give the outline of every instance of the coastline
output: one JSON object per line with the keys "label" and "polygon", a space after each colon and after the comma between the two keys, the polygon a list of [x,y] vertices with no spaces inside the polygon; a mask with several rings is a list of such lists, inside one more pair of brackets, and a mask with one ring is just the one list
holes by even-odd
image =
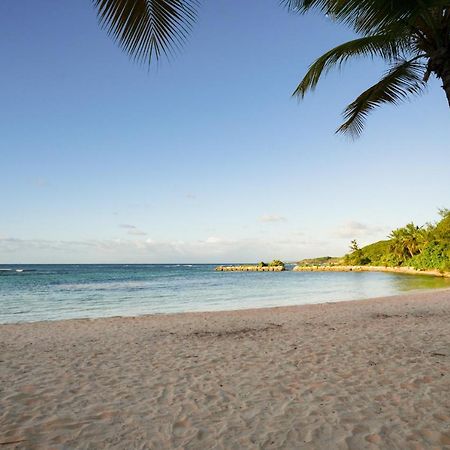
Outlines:
{"label": "coastline", "polygon": [[385,272],[412,275],[423,275],[450,278],[450,272],[446,272],[435,269],[426,270],[424,269],[421,270],[410,267],[398,267],[359,265],[361,266],[347,265],[333,265],[325,266],[327,265],[319,266],[320,265],[302,266],[297,265],[291,270],[296,271],[305,271],[309,272],[316,271],[354,272]]}
{"label": "coastline", "polygon": [[[339,264],[329,265],[297,265],[292,268],[292,271],[311,272],[324,272],[328,271],[337,272],[382,272],[403,274],[412,275],[421,275],[441,277],[446,278],[450,278],[450,272],[443,271],[436,269],[416,269],[412,267],[403,267],[399,266],[395,267],[385,266],[359,265],[343,265]],[[284,266],[264,266],[262,267],[255,264],[251,265],[241,265],[220,265],[215,267],[215,271],[226,272],[257,272],[255,271],[262,272],[273,271],[280,272],[286,270]]]}
{"label": "coastline", "polygon": [[357,304],[366,302],[391,301],[395,301],[404,297],[408,297],[423,294],[445,293],[447,291],[450,297],[450,287],[445,287],[441,288],[432,288],[428,289],[422,288],[405,291],[399,294],[346,300],[322,301],[324,302],[273,306],[266,306],[246,308],[239,308],[219,310],[202,310],[175,312],[150,313],[134,315],[120,315],[96,317],[84,317],[49,320],[39,320],[27,322],[14,322],[0,323],[0,338],[2,327],[34,325],[43,324],[61,324],[72,321],[76,322],[85,321],[94,322],[98,321],[123,320],[157,319],[162,318],[171,318],[194,317],[207,315],[236,314],[245,313],[251,314],[265,311],[268,313],[284,312],[301,313],[302,308],[314,307],[326,305],[347,304]]}
{"label": "coastline", "polygon": [[285,271],[285,266],[269,266],[247,265],[220,265],[215,267],[215,271],[226,271],[224,272],[233,271],[237,271],[241,272],[245,271],[258,272],[280,272]]}
{"label": "coastline", "polygon": [[450,448],[449,414],[450,396],[450,289],[438,289],[372,299],[232,311],[180,313],[121,318],[73,319],[58,321],[0,325],[2,395],[0,405],[3,412],[0,434],[3,442],[19,441],[6,448],[54,447],[137,448],[233,448],[297,448],[300,442],[302,449],[387,449]]}

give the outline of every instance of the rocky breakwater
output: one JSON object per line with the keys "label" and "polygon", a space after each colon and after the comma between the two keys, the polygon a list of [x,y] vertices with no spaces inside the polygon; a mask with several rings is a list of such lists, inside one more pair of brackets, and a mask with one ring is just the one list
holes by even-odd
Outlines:
{"label": "rocky breakwater", "polygon": [[271,271],[276,272],[280,272],[285,270],[285,267],[281,265],[277,266],[266,266],[246,265],[238,265],[234,266],[218,266],[214,269],[217,271],[238,271],[242,272],[246,271],[259,272],[267,272]]}
{"label": "rocky breakwater", "polygon": [[304,266],[298,265],[293,268],[293,271],[322,271],[345,272],[349,272],[368,271],[370,267],[359,266],[355,266],[333,265],[306,265]]}
{"label": "rocky breakwater", "polygon": [[293,271],[321,271],[344,272],[390,272],[392,273],[428,275],[433,276],[446,277],[450,278],[450,273],[437,270],[419,270],[409,267],[397,267],[375,266],[362,266],[328,265],[316,265],[304,266],[298,265],[293,268]]}

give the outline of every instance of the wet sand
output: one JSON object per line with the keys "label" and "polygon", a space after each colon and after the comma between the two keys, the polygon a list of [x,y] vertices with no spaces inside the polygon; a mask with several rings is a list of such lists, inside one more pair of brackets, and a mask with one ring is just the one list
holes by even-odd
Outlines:
{"label": "wet sand", "polygon": [[450,289],[377,299],[304,306],[208,313],[193,313],[132,318],[89,319],[0,326],[0,448],[85,449],[119,448],[188,449],[450,449]]}

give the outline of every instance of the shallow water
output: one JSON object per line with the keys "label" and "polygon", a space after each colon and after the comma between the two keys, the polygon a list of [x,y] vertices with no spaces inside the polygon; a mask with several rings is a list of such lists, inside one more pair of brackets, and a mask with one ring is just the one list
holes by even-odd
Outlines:
{"label": "shallow water", "polygon": [[0,323],[26,322],[75,318],[122,316],[133,316],[145,314],[221,310],[306,304],[345,300],[359,299],[398,294],[410,290],[450,287],[450,280],[435,277],[384,273],[292,272],[214,272],[215,265],[191,264],[154,265],[0,265]]}

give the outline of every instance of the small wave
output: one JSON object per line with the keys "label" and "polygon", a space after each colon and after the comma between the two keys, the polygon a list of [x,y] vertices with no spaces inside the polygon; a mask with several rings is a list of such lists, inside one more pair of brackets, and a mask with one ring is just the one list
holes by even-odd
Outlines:
{"label": "small wave", "polygon": [[31,270],[21,269],[0,269],[0,275],[6,276],[10,276],[17,275],[21,274],[25,272],[31,272]]}
{"label": "small wave", "polygon": [[31,269],[17,268],[18,269],[12,268],[1,268],[0,271],[0,273],[2,273],[5,275],[11,274],[10,275],[18,273],[30,272],[34,272],[36,271],[35,269]]}
{"label": "small wave", "polygon": [[152,282],[145,280],[126,280],[124,281],[102,281],[92,282],[70,283],[60,283],[54,284],[55,288],[60,291],[86,292],[87,291],[97,292],[102,291],[131,291],[149,289],[155,287]]}
{"label": "small wave", "polygon": [[183,265],[183,267],[193,267],[193,265],[191,264],[187,264]]}

